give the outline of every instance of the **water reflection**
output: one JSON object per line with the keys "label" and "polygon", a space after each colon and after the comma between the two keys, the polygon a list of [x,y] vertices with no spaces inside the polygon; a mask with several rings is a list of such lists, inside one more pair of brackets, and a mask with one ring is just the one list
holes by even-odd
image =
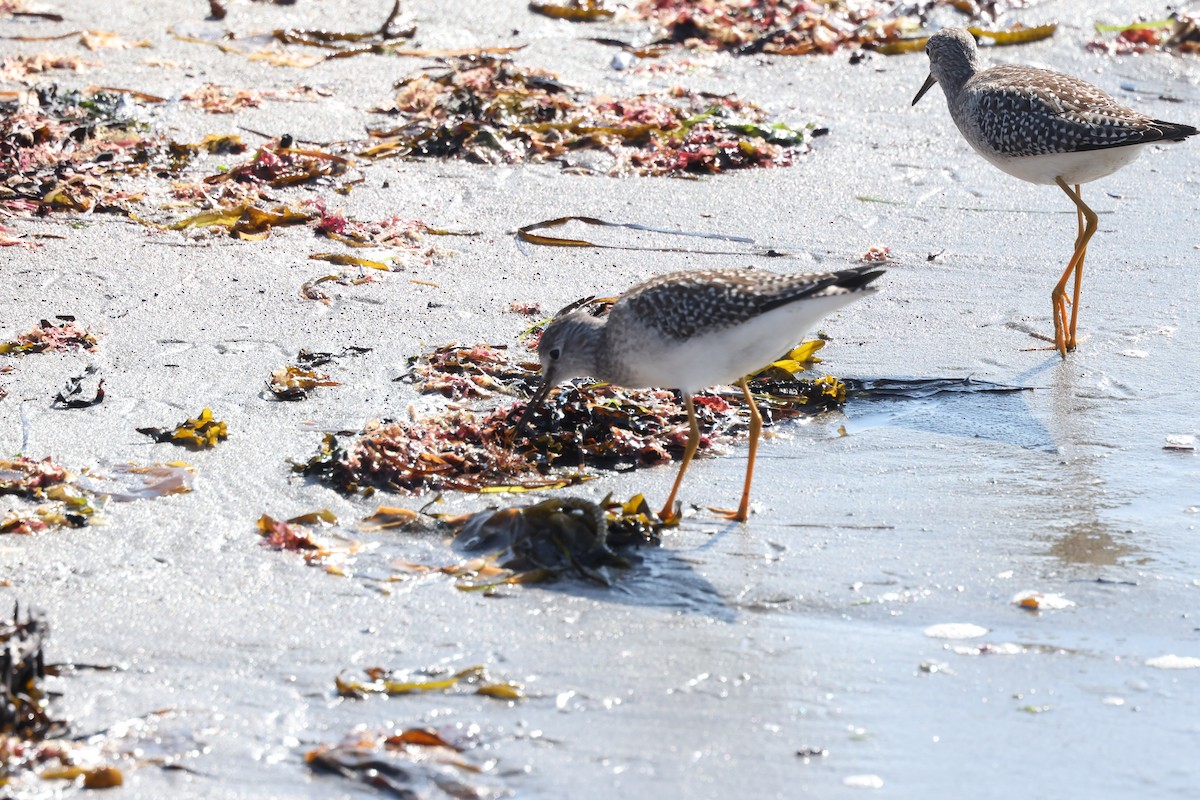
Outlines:
{"label": "water reflection", "polygon": [[1049,542],[1041,554],[1075,566],[1104,567],[1120,565],[1139,550],[1123,527],[1108,521],[1112,511],[1124,505],[1106,484],[1104,466],[1114,446],[1095,440],[1100,399],[1086,396],[1079,384],[1079,367],[1054,355],[1012,381],[1016,385],[1040,387],[1028,393],[958,392],[917,399],[898,397],[852,399],[845,407],[847,432],[856,433],[875,427],[900,428],[962,439],[984,440],[1018,448],[1011,457],[995,456],[995,472],[984,477],[996,482],[996,492],[1009,494],[1014,502],[1008,513],[1014,519],[1027,520],[1032,535]]}
{"label": "water reflection", "polygon": [[1140,550],[1127,531],[1105,519],[1112,510],[1121,506],[1107,482],[1102,467],[1112,448],[1096,441],[1097,414],[1101,411],[1097,398],[1085,396],[1080,387],[1080,369],[1069,360],[1065,362],[1054,356],[1035,371],[1050,373],[1050,421],[1062,460],[1037,476],[1039,482],[1031,487],[1035,493],[1046,497],[1059,510],[1049,522],[1048,547],[1039,554],[1055,558],[1067,565],[1099,567],[1119,566]]}
{"label": "water reflection", "polygon": [[1113,526],[1098,519],[1075,523],[1068,525],[1059,537],[1051,540],[1050,546],[1042,554],[1054,557],[1068,564],[1083,565],[1110,566],[1117,565],[1126,557],[1136,552],[1136,548],[1126,540],[1119,537]]}

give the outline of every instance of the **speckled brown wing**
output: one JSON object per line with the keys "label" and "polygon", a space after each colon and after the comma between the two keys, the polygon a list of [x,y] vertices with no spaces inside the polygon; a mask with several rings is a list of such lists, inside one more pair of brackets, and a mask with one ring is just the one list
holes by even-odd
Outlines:
{"label": "speckled brown wing", "polygon": [[725,269],[678,272],[656,277],[632,288],[623,295],[612,309],[609,324],[620,324],[620,318],[626,314],[655,329],[664,336],[677,340],[687,340],[701,331],[716,331],[744,322],[773,309],[803,299],[832,294],[860,291],[883,272],[868,267],[832,273],[779,274],[755,269]]}
{"label": "speckled brown wing", "polygon": [[998,66],[983,71],[964,86],[967,101],[978,105],[976,116],[979,134],[995,152],[1014,157],[1086,151],[1148,143],[1165,139],[1180,139],[1196,133],[1196,128],[1157,120],[1128,108],[1097,87],[1071,76],[1047,70],[1013,66]]}

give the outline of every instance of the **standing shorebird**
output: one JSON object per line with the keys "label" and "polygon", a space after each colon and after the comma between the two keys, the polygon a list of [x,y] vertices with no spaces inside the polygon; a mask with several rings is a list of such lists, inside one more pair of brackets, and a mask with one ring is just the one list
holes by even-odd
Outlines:
{"label": "standing shorebird", "polygon": [[634,286],[618,298],[605,317],[595,317],[586,310],[575,311],[553,320],[543,333],[538,347],[544,382],[527,407],[517,429],[558,383],[581,375],[628,388],[653,387],[680,389],[688,413],[689,437],[680,468],[660,517],[672,517],[683,476],[698,447],[700,434],[692,397],[695,392],[713,385],[735,383],[741,388],[750,411],[750,446],[741,503],[728,519],[745,522],[748,517],[750,489],[762,419],[744,376],[770,363],[799,342],[805,332],[826,315],[877,290],[867,286],[883,272],[865,267],[830,273],[785,275],[754,269],[721,269],[685,271],[662,275]]}
{"label": "standing shorebird", "polygon": [[[930,75],[913,100],[914,106],[936,82],[942,87],[953,120],[971,147],[996,167],[1020,179],[1037,184],[1057,184],[1077,207],[1077,236],[1073,255],[1051,295],[1056,348],[1063,357],[1077,345],[1076,328],[1085,253],[1097,226],[1097,215],[1081,200],[1080,185],[1106,176],[1134,161],[1147,143],[1181,140],[1198,132],[1193,126],[1157,120],[1126,107],[1095,86],[1068,75],[1029,66],[1004,65],[981,69],[975,39],[964,29],[946,29],[931,35],[925,49],[930,61]],[[1067,316],[1066,284],[1074,275],[1074,288],[1069,322]]]}

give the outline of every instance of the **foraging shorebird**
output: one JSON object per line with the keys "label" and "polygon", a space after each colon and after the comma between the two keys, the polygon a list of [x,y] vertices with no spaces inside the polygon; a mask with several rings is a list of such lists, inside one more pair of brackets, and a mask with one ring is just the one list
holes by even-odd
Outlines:
{"label": "foraging shorebird", "polygon": [[557,384],[574,377],[585,376],[628,388],[651,387],[680,389],[688,415],[689,437],[679,471],[660,517],[672,517],[683,476],[699,445],[700,433],[692,398],[695,392],[714,385],[735,383],[741,388],[750,411],[750,446],[742,496],[738,509],[725,515],[734,522],[748,519],[750,490],[762,420],[749,389],[746,376],[787,352],[819,319],[857,299],[876,293],[870,285],[883,271],[862,267],[835,272],[786,275],[755,269],[717,269],[674,272],[634,285],[616,300],[606,317],[597,317],[581,309],[555,319],[544,331],[538,347],[544,382],[523,413],[518,429]]}
{"label": "foraging shorebird", "polygon": [[[1051,295],[1056,348],[1063,357],[1077,345],[1076,331],[1083,267],[1088,244],[1097,227],[1097,215],[1081,200],[1080,185],[1107,176],[1135,160],[1145,145],[1157,142],[1180,141],[1199,132],[1193,126],[1157,120],[1126,107],[1094,85],[1068,75],[1029,66],[1007,65],[982,69],[974,37],[966,30],[954,28],[933,33],[926,46],[931,73],[913,100],[914,106],[936,82],[942,87],[954,122],[970,146],[996,167],[1020,179],[1037,184],[1056,184],[1070,197],[1077,210],[1077,234],[1074,253]],[[1066,286],[1073,275],[1074,285],[1068,322]]]}

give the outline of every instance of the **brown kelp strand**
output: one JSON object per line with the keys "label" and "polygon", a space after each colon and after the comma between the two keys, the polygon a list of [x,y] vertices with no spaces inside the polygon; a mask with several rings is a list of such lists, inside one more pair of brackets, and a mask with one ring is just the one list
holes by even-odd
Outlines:
{"label": "brown kelp strand", "polygon": [[525,696],[522,686],[517,681],[495,678],[482,664],[455,671],[442,668],[430,668],[406,671],[396,671],[375,667],[365,669],[363,679],[336,676],[335,683],[337,693],[344,697],[363,698],[369,695],[379,694],[392,696],[431,693],[456,694],[475,694],[508,701],[524,700]]}

